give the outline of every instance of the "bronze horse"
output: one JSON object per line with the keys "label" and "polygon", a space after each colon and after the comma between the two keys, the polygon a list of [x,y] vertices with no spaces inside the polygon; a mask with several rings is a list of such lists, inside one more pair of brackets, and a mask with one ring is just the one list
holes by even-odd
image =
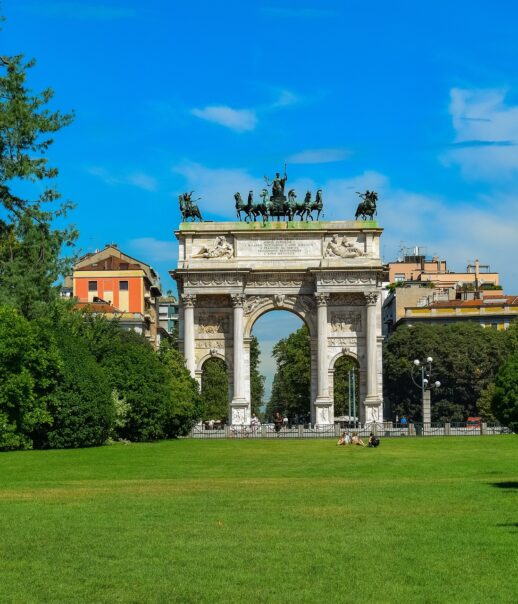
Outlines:
{"label": "bronze horse", "polygon": [[[192,221],[194,221],[198,218],[201,222],[203,219],[201,213],[198,207],[192,200],[192,195],[194,191],[189,192],[191,193],[184,193],[179,196],[179,200],[180,210],[182,217],[182,221],[186,222],[188,218],[192,218]],[[202,198],[198,198],[196,201]]]}
{"label": "bronze horse", "polygon": [[355,220],[357,220],[360,215],[364,221],[368,216],[371,220],[375,214],[377,216],[377,210],[376,203],[378,199],[378,195],[375,191],[371,191],[367,190],[364,194],[357,192],[357,196],[358,194],[362,200],[358,205],[355,216]]}

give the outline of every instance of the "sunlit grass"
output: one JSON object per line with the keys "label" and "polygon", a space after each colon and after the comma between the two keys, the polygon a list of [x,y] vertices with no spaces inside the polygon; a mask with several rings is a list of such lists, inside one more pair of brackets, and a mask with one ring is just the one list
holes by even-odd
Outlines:
{"label": "sunlit grass", "polygon": [[516,602],[518,590],[518,438],[511,436],[438,439],[386,439],[377,450],[336,447],[333,441],[183,441],[82,450],[0,454],[0,602],[251,602],[348,602],[371,599],[380,602]]}

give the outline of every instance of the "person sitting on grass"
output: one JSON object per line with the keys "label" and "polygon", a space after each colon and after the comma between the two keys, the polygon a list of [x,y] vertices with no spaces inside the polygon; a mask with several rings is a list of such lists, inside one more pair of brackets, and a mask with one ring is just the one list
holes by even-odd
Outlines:
{"label": "person sitting on grass", "polygon": [[371,448],[375,448],[379,446],[380,442],[380,440],[371,432],[369,436],[368,447]]}
{"label": "person sitting on grass", "polygon": [[362,439],[359,437],[357,432],[354,432],[352,436],[351,443],[354,445],[362,446],[364,447],[366,446]]}
{"label": "person sitting on grass", "polygon": [[348,432],[349,431],[344,431],[339,439],[337,443],[337,445],[342,445],[346,446],[350,444],[351,442],[351,438]]}

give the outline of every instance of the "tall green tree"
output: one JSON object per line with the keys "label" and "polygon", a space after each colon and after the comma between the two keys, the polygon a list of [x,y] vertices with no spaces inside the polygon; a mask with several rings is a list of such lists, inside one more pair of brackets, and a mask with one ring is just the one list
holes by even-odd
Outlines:
{"label": "tall green tree", "polygon": [[279,341],[274,347],[272,353],[276,361],[277,367],[273,382],[271,397],[267,407],[267,415],[270,419],[277,410],[292,419],[297,418],[301,420],[305,419],[309,416],[310,408],[311,359],[309,333],[305,325],[286,338]]}
{"label": "tall green tree", "polygon": [[259,370],[260,354],[260,346],[257,337],[252,336],[250,344],[250,377],[251,399],[251,412],[254,414],[259,415],[263,404],[264,388],[265,376],[262,375]]}
{"label": "tall green tree", "polygon": [[63,219],[72,204],[58,202],[60,195],[53,183],[58,174],[57,168],[49,165],[46,155],[53,142],[53,134],[72,122],[73,115],[50,110],[48,106],[53,97],[53,91],[49,88],[35,94],[27,85],[27,73],[35,65],[34,61],[24,62],[23,56],[0,57],[0,302],[17,307],[29,318],[44,315],[45,306],[57,298],[56,279],[63,273],[66,263],[60,256],[63,246],[72,245],[77,233],[73,228],[54,229],[51,225],[56,218]]}
{"label": "tall green tree", "polygon": [[190,374],[185,365],[185,359],[176,348],[174,343],[166,340],[161,345],[159,357],[168,374],[171,385],[171,394],[167,408],[165,430],[169,438],[186,435],[193,425],[201,418],[203,405],[199,391],[198,383]]}
{"label": "tall green tree", "polygon": [[214,358],[210,358],[204,363],[203,368],[201,387],[202,407],[203,411],[202,415],[203,419],[226,421],[228,417],[228,376],[226,364],[222,359]]}
{"label": "tall green tree", "polygon": [[33,448],[34,437],[52,424],[52,416],[48,409],[49,399],[56,388],[62,376],[62,362],[55,340],[40,321],[29,321],[13,308],[0,306],[0,450],[23,449]]}
{"label": "tall green tree", "polygon": [[[334,369],[334,412],[335,416],[343,416],[349,414],[350,372],[354,370],[356,372],[354,384],[355,390],[356,409],[358,414],[359,406],[359,375],[357,362],[351,357],[344,356],[337,360]],[[354,385],[351,378],[351,386]]]}

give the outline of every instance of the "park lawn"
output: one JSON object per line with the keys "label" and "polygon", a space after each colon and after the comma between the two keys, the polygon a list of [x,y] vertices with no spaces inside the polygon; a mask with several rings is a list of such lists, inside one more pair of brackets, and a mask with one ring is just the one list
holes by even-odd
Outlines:
{"label": "park lawn", "polygon": [[377,450],[336,446],[333,440],[186,440],[63,451],[0,453],[0,602],[9,602],[447,602],[518,602],[518,438],[514,436],[385,439]]}

